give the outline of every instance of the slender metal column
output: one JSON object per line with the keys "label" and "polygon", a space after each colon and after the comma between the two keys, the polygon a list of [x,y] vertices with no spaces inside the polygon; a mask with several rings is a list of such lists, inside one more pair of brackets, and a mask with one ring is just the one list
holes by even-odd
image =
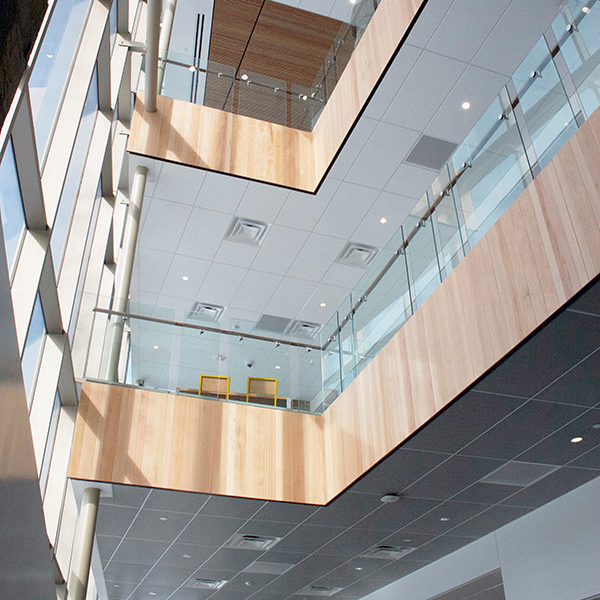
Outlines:
{"label": "slender metal column", "polygon": [[[115,277],[113,309],[119,312],[126,312],[130,288],[141,214],[147,178],[148,170],[145,166],[137,166],[134,177],[126,219],[122,246],[119,256]],[[122,317],[112,315],[109,324],[109,357],[107,365],[106,380],[118,382],[118,368],[122,342],[124,321]]]}
{"label": "slender metal column", "polygon": [[162,25],[160,33],[158,55],[159,62],[158,67],[157,93],[160,94],[162,91],[166,64],[172,31],[173,23],[177,2],[177,0],[167,0],[162,22]]}
{"label": "slender metal column", "polygon": [[157,108],[158,78],[158,60],[161,12],[162,0],[147,0],[147,21],[146,44],[145,77],[145,110],[149,112],[155,112]]}
{"label": "slender metal column", "polygon": [[82,503],[74,542],[72,563],[67,586],[67,600],[85,600],[87,592],[94,537],[100,496],[100,489],[91,487],[84,489]]}

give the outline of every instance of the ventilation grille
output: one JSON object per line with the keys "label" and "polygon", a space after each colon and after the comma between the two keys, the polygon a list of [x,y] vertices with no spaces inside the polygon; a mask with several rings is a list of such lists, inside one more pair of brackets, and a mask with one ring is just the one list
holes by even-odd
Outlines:
{"label": "ventilation grille", "polygon": [[185,585],[185,587],[190,588],[196,589],[219,590],[226,584],[228,580],[219,580],[201,579],[191,578]]}
{"label": "ventilation grille", "polygon": [[330,587],[324,586],[312,585],[299,592],[298,591],[298,595],[305,596],[311,596],[324,597],[331,596],[344,589],[340,587]]}
{"label": "ventilation grille", "polygon": [[226,308],[222,306],[199,302],[195,302],[188,314],[188,319],[218,322]]}
{"label": "ventilation grille", "polygon": [[227,231],[224,239],[235,242],[253,245],[261,245],[270,227],[268,223],[240,217],[234,217]]}
{"label": "ventilation grille", "polygon": [[405,556],[415,550],[416,548],[384,545],[380,545],[368,550],[361,554],[361,557],[366,558],[371,558],[389,560],[395,560]]}
{"label": "ventilation grille", "polygon": [[223,546],[229,548],[266,551],[270,549],[278,543],[282,538],[261,536],[246,534],[236,534]]}
{"label": "ventilation grille", "polygon": [[559,467],[552,465],[547,465],[513,461],[502,466],[485,477],[481,479],[481,483],[512,486],[523,487],[533,484],[555,471]]}
{"label": "ventilation grille", "polygon": [[457,144],[426,135],[422,135],[405,160],[405,162],[418,166],[438,171],[445,165],[449,158],[456,148]]}
{"label": "ventilation grille", "polygon": [[265,331],[283,334],[292,320],[272,315],[263,314],[255,325],[255,329]]}
{"label": "ventilation grille", "polygon": [[294,321],[291,325],[289,330],[289,334],[293,336],[308,338],[313,338],[321,332],[323,325],[311,322],[301,321]]}
{"label": "ventilation grille", "polygon": [[285,573],[297,565],[293,564],[276,563],[255,561],[257,562],[252,563],[242,570],[244,572],[265,574],[280,575]]}
{"label": "ventilation grille", "polygon": [[374,247],[353,242],[348,242],[337,257],[335,262],[349,266],[363,268],[367,268],[372,262],[380,250]]}

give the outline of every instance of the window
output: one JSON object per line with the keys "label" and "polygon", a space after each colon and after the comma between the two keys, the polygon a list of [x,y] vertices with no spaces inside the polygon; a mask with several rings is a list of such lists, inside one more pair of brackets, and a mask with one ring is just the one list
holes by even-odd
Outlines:
{"label": "window", "polygon": [[54,224],[50,243],[52,251],[52,256],[55,273],[59,274],[75,205],[94,127],[98,105],[97,74],[95,69],[90,86],[73,149]]}
{"label": "window", "polygon": [[57,391],[55,398],[51,416],[47,438],[40,473],[40,487],[43,498],[47,485],[51,461],[55,443],[61,407],[61,400],[58,392]]}
{"label": "window", "polygon": [[92,0],[58,0],[45,35],[29,81],[29,90],[33,116],[36,141],[39,161],[43,163],[71,70],[72,65],[90,6]]}
{"label": "window", "polygon": [[46,327],[42,307],[41,299],[38,292],[25,343],[21,364],[25,389],[29,407],[31,407],[31,404],[39,367],[40,360],[46,335]]}
{"label": "window", "polygon": [[116,39],[117,29],[117,8],[118,0],[113,0],[111,8],[109,15],[109,26],[110,40],[110,44],[111,54],[114,47]]}
{"label": "window", "polygon": [[21,194],[13,148],[12,141],[9,141],[4,156],[0,165],[0,213],[9,271],[11,271],[20,248],[26,226]]}

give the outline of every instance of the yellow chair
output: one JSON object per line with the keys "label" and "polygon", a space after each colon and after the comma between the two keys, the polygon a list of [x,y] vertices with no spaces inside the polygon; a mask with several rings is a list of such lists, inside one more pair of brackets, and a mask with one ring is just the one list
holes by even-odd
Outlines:
{"label": "yellow chair", "polygon": [[251,396],[255,398],[262,398],[273,399],[273,405],[277,406],[277,379],[252,377],[248,377],[246,401],[249,402]]}
{"label": "yellow chair", "polygon": [[230,381],[230,377],[226,376],[221,376],[201,375],[199,387],[199,395],[214,397],[224,397],[229,400]]}

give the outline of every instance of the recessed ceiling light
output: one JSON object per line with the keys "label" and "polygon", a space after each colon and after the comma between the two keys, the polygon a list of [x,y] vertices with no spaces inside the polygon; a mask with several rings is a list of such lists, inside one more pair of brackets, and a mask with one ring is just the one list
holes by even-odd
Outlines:
{"label": "recessed ceiling light", "polygon": [[364,569],[361,567],[356,567],[355,570],[357,571],[361,571]]}
{"label": "recessed ceiling light", "polygon": [[183,554],[182,556],[183,558],[188,559],[192,558],[192,556],[187,554]]}
{"label": "recessed ceiling light", "polygon": [[582,10],[584,13],[588,13],[590,12],[590,8],[587,6],[586,6],[582,8]]}
{"label": "recessed ceiling light", "polygon": [[582,437],[575,437],[571,439],[571,443],[578,443],[584,440],[583,439]]}
{"label": "recessed ceiling light", "polygon": [[189,71],[194,72],[196,72],[197,69],[196,66],[192,65],[190,66],[189,67]]}
{"label": "recessed ceiling light", "polygon": [[245,72],[243,75],[242,73],[241,79],[245,81],[248,80],[248,76]]}
{"label": "recessed ceiling light", "polygon": [[466,101],[461,104],[461,108],[464,110],[469,110],[471,107],[471,103],[467,101]]}
{"label": "recessed ceiling light", "polygon": [[167,521],[168,519],[169,518],[163,516],[158,519],[162,521]]}
{"label": "recessed ceiling light", "polygon": [[595,429],[600,429],[600,423],[596,423],[598,424],[594,424],[592,427]]}
{"label": "recessed ceiling light", "polygon": [[449,517],[441,517],[439,520],[443,522],[446,522],[450,520]]}
{"label": "recessed ceiling light", "polygon": [[386,224],[387,222],[387,218],[383,217],[380,219],[380,223],[382,224]]}
{"label": "recessed ceiling light", "polygon": [[112,587],[116,588],[120,588],[120,585],[118,584],[114,584],[114,586]]}
{"label": "recessed ceiling light", "polygon": [[156,350],[160,348],[159,347],[158,345],[154,345],[153,348],[154,349]]}
{"label": "recessed ceiling light", "polygon": [[396,494],[387,494],[380,498],[380,500],[384,503],[392,503],[396,502],[401,498]]}
{"label": "recessed ceiling light", "polygon": [[247,586],[251,586],[253,585],[253,581],[246,581],[245,584]]}
{"label": "recessed ceiling light", "polygon": [[324,302],[322,302],[321,304],[320,302],[320,307],[324,308],[328,305]]}
{"label": "recessed ceiling light", "polygon": [[50,59],[52,59],[54,55],[52,54],[46,54],[46,57]]}
{"label": "recessed ceiling light", "polygon": [[349,0],[350,4],[356,4],[357,0]]}
{"label": "recessed ceiling light", "polygon": [[189,279],[189,277],[187,276],[183,276],[182,279],[184,281],[188,281]]}
{"label": "recessed ceiling light", "polygon": [[406,542],[410,542],[413,540],[410,538],[404,538],[403,541]]}
{"label": "recessed ceiling light", "polygon": [[275,369],[279,370],[281,368],[278,364],[277,366],[276,364]]}

